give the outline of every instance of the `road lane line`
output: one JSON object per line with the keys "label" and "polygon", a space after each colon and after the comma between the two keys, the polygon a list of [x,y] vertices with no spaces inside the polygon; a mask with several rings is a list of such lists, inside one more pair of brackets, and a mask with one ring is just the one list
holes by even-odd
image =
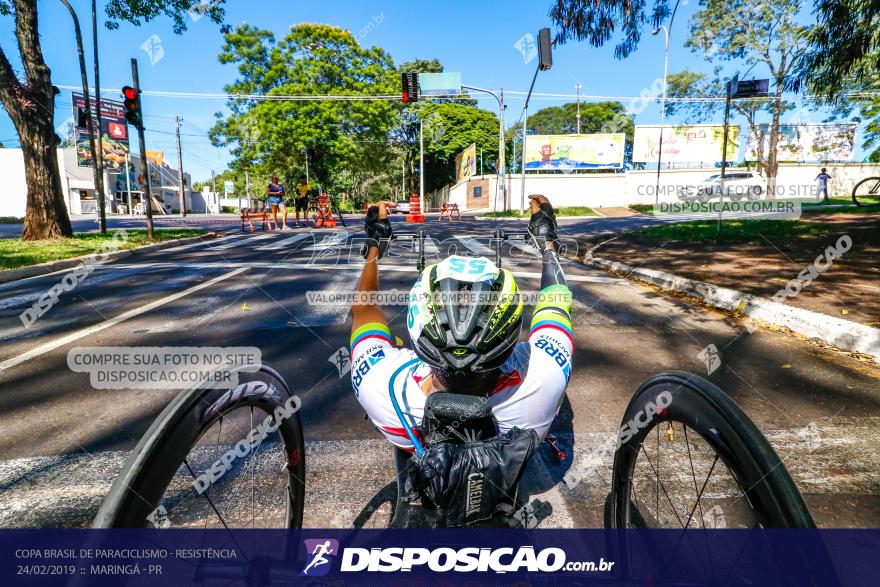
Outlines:
{"label": "road lane line", "polygon": [[212,247],[205,249],[208,251],[213,251],[224,250],[236,247],[246,241],[251,243],[273,237],[275,235],[271,233],[266,233],[268,234],[259,235],[255,237],[247,236],[243,236],[239,239],[231,241],[222,245]]}
{"label": "road lane line", "polygon": [[0,371],[3,371],[85,337],[109,328],[129,319],[145,313],[181,298],[206,288],[248,270],[248,267],[240,267],[210,280],[187,289],[123,313],[115,317],[95,325],[88,327],[38,346],[15,357],[0,362]]}
{"label": "road lane line", "polygon": [[196,247],[205,245],[206,246],[215,245],[222,241],[227,241],[232,238],[239,237],[242,235],[236,234],[198,242],[188,244],[166,249],[161,249],[162,253],[177,252],[190,249]]}
{"label": "road lane line", "polygon": [[269,244],[257,248],[258,251],[273,250],[281,249],[295,244],[303,240],[311,237],[312,234],[304,233],[302,234],[298,234],[289,238],[279,240]]}
{"label": "road lane line", "polygon": [[323,250],[334,247],[343,243],[348,239],[348,232],[335,232],[326,236],[320,241],[312,245],[303,248],[304,251],[315,250]]}
{"label": "road lane line", "polygon": [[472,236],[458,235],[453,236],[460,241],[468,250],[481,256],[485,256],[490,258],[494,258],[494,251],[488,247],[478,242],[476,238]]}

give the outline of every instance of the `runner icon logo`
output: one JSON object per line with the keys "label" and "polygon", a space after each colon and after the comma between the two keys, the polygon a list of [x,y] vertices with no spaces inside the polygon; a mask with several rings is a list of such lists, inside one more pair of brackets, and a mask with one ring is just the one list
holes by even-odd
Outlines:
{"label": "runner icon logo", "polygon": [[335,558],[339,553],[339,544],[338,540],[332,539],[304,539],[306,550],[308,555],[306,564],[300,575],[310,577],[327,575],[330,570],[330,566],[331,558]]}

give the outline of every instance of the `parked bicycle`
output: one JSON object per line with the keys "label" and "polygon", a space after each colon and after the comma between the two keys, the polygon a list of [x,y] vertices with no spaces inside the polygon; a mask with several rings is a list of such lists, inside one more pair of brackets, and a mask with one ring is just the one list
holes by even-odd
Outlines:
{"label": "parked bicycle", "polygon": [[862,180],[855,185],[852,191],[852,200],[858,206],[875,205],[880,204],[880,177],[870,177]]}

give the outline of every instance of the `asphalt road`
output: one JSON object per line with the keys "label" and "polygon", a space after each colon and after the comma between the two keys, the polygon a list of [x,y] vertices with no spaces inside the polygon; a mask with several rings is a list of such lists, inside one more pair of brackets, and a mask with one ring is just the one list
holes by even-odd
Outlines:
{"label": "asphalt road", "polygon": [[[256,346],[303,400],[302,414],[307,441],[307,526],[381,525],[388,512],[393,468],[392,452],[364,417],[345,374],[341,377],[331,359],[349,340],[348,307],[341,304],[308,305],[305,292],[351,289],[357,277],[361,259],[346,250],[356,228],[240,234],[237,223],[199,222],[191,217],[191,224],[229,232],[219,239],[128,258],[100,267],[28,329],[17,316],[64,276],[64,272],[0,285],[0,526],[86,526],[134,445],[175,391],[93,390],[86,374],[72,372],[67,365],[67,351],[78,346]],[[559,463],[545,446],[530,466],[525,485],[529,499],[544,502],[541,526],[601,527],[602,505],[610,487],[612,454],[624,409],[641,381],[670,368],[707,375],[707,365],[697,356],[711,343],[720,351],[721,366],[707,377],[734,398],[770,440],[791,473],[818,523],[824,526],[879,526],[880,518],[880,370],[792,336],[763,329],[750,335],[733,319],[571,262],[564,266],[574,295],[575,354],[568,394],[553,429],[567,458]],[[452,225],[430,220],[429,257],[453,245],[460,254],[485,254],[493,229],[524,230],[524,222],[487,223],[468,218]],[[414,254],[401,245],[381,263],[382,288],[408,290],[416,277]],[[515,246],[505,248],[503,264],[514,270],[524,290],[538,286],[539,261],[530,251]],[[562,221],[562,235],[600,234],[650,219]],[[404,307],[385,308],[393,332],[405,340]],[[397,217],[394,222],[398,234],[414,230]]]}

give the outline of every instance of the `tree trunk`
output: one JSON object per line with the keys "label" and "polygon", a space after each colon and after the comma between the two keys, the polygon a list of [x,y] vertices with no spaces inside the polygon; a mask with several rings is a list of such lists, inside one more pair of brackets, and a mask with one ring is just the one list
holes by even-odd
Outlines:
{"label": "tree trunk", "polygon": [[72,236],[73,232],[64,198],[55,142],[55,133],[51,123],[51,116],[48,120],[38,120],[34,118],[27,119],[17,126],[24,158],[26,183],[28,192],[26,214],[24,223],[22,240],[30,240],[65,237]]}

